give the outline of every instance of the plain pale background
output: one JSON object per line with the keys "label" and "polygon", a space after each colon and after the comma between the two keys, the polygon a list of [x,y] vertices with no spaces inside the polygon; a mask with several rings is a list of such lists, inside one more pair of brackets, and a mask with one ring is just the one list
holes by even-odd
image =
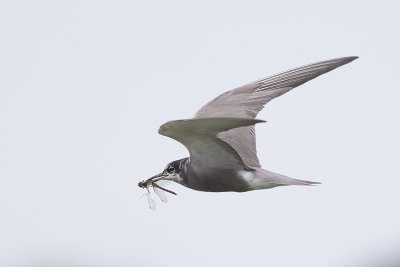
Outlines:
{"label": "plain pale background", "polygon": [[[7,266],[294,266],[315,267],[358,266],[387,266],[400,251],[399,102],[400,21],[398,1],[60,1],[0,1],[0,266]],[[317,187],[287,187],[244,193],[207,193],[194,191],[175,184],[170,187],[179,196],[170,196],[168,205],[157,201],[157,212],[150,211],[137,183],[161,171],[169,161],[189,156],[186,149],[176,141],[157,134],[158,126],[169,120],[189,118],[205,103],[223,92],[272,74],[309,63],[344,56],[360,56],[358,60],[322,76],[270,102],[258,117],[269,122],[257,126],[259,159],[264,168],[296,178],[323,182]]]}

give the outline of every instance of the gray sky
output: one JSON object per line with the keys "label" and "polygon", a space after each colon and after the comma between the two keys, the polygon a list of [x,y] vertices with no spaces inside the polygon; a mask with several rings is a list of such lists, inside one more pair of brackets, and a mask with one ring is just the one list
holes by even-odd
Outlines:
{"label": "gray sky", "polygon": [[[0,266],[32,266],[40,264],[78,266],[302,266],[312,267],[361,266],[400,253],[399,107],[399,6],[397,1],[292,1],[139,1],[0,1]],[[244,193],[208,193],[194,191],[175,184],[170,187],[179,196],[170,196],[168,205],[158,201],[157,212],[150,211],[137,182],[158,173],[168,162],[188,156],[186,149],[176,141],[157,134],[158,126],[169,120],[189,118],[205,103],[223,92],[263,77],[298,66],[331,58],[356,55],[361,58],[306,84],[269,103],[258,117],[269,122],[257,126],[259,159],[264,168],[296,178],[323,182],[317,187],[287,187]]]}

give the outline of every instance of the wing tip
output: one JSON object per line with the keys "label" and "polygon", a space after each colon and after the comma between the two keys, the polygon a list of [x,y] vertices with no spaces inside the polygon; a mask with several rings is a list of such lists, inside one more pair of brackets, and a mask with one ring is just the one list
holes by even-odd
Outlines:
{"label": "wing tip", "polygon": [[315,65],[324,64],[327,68],[328,66],[328,70],[322,73],[325,73],[344,65],[349,63],[359,58],[358,56],[349,56],[347,57],[342,57],[325,60],[323,61],[310,64],[311,65]]}
{"label": "wing tip", "polygon": [[344,62],[349,63],[359,58],[358,56],[350,56],[342,58]]}

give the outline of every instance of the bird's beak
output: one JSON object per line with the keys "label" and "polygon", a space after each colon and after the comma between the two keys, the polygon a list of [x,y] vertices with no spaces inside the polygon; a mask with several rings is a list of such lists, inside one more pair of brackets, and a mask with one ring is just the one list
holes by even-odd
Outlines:
{"label": "bird's beak", "polygon": [[150,181],[150,182],[154,183],[152,182],[156,182],[164,179],[168,176],[166,174],[160,173],[151,177],[145,181],[146,183]]}
{"label": "bird's beak", "polygon": [[148,182],[152,182],[150,183],[156,182],[160,180],[162,180],[166,177],[168,176],[162,173],[160,173],[151,177],[146,180],[142,181],[138,183],[138,186],[143,188],[147,186]]}
{"label": "bird's beak", "polygon": [[158,173],[160,174],[155,175],[148,179],[146,180],[149,181],[153,181],[155,182],[162,179],[166,177],[166,175],[162,173]]}

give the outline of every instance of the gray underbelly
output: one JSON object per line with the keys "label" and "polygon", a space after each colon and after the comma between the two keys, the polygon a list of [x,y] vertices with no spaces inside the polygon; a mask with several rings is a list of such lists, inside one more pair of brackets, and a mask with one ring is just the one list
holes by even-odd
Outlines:
{"label": "gray underbelly", "polygon": [[242,178],[236,170],[215,170],[209,173],[205,173],[200,176],[192,172],[187,182],[187,186],[192,189],[200,191],[213,192],[226,192],[230,191],[239,192],[244,192],[250,190],[248,183],[244,180]]}

